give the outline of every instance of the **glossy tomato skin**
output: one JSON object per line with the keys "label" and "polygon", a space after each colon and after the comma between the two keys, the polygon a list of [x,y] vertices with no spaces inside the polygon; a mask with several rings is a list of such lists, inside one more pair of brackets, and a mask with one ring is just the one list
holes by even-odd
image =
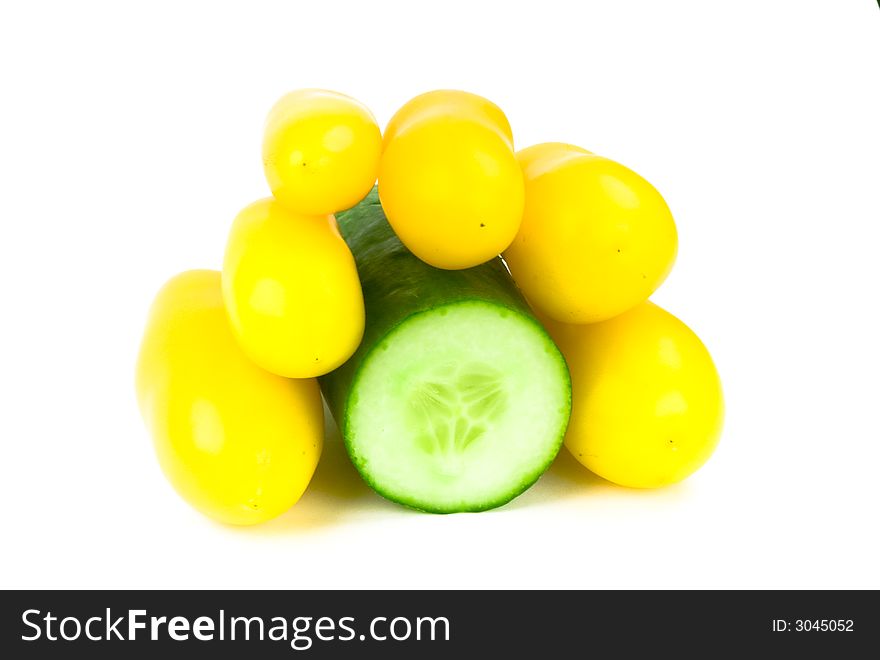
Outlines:
{"label": "glossy tomato skin", "polygon": [[263,160],[265,175],[274,196],[283,204],[295,212],[313,215],[334,213],[352,207],[368,193],[375,183],[382,143],[380,130],[374,117],[364,105],[352,98],[338,92],[316,89],[301,89],[287,94],[278,101],[268,115],[263,138]]}
{"label": "glossy tomato skin", "polygon": [[175,276],[160,290],[152,306],[137,361],[136,386],[139,409],[151,434],[162,471],[182,498],[203,514],[225,524],[252,525],[276,517],[296,503],[309,483],[319,458],[323,440],[323,410],[317,383],[314,379],[293,381],[265,372],[246,357],[234,339],[223,306],[219,271],[195,270]]}
{"label": "glossy tomato skin", "polygon": [[554,167],[566,159],[580,155],[592,155],[592,152],[575,145],[559,142],[547,142],[530,146],[516,152],[516,156],[524,175],[524,179],[527,181]]}
{"label": "glossy tomato skin", "polygon": [[562,324],[545,318],[544,323],[566,358],[572,377],[573,399],[572,414],[565,440],[566,446],[577,460],[598,475],[620,485],[638,488],[653,488],[681,481],[694,472],[710,458],[720,438],[724,414],[724,403],[720,379],[710,354],[696,334],[677,318],[649,301],[605,322],[581,325]]}
{"label": "glossy tomato skin", "polygon": [[515,280],[535,308],[557,321],[580,324],[601,321],[622,313],[646,300],[667,277],[676,258],[678,239],[674,220],[664,199],[651,184],[631,170],[615,162],[568,145],[552,144],[527,148],[519,153],[525,181],[525,209],[517,235],[503,255]]}
{"label": "glossy tomato skin", "polygon": [[390,224],[407,248],[426,263],[442,269],[461,269],[476,266],[498,256],[512,241],[519,227],[524,206],[524,189],[522,175],[508,140],[495,128],[465,115],[441,114],[416,119],[403,126],[385,146],[379,168],[379,197]]}
{"label": "glossy tomato skin", "polygon": [[513,135],[509,121],[501,109],[491,101],[481,96],[460,90],[442,89],[428,92],[417,96],[406,103],[394,114],[386,127],[383,137],[383,145],[388,144],[404,128],[411,122],[426,117],[443,115],[450,116],[467,117],[484,123],[498,131],[513,148]]}
{"label": "glossy tomato skin", "polygon": [[292,212],[271,197],[249,205],[236,217],[228,239],[222,277],[223,295],[233,332],[245,353],[261,367],[273,373],[290,378],[308,378],[320,376],[338,367],[354,353],[363,337],[365,305],[353,256],[339,233],[334,216],[308,216]]}

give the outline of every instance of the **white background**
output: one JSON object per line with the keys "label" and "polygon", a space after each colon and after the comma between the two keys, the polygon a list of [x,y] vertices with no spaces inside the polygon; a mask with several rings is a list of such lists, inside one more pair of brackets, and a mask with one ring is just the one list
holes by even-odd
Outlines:
{"label": "white background", "polygon": [[[8,587],[880,587],[878,507],[880,503],[880,361],[878,312],[880,192],[880,12],[875,1],[487,3],[445,1],[437,3],[341,2],[177,3],[4,3],[0,13],[0,378],[1,586]],[[264,114],[281,93],[306,85],[351,93],[371,107],[382,125],[409,96],[438,87],[464,88],[490,97],[507,112],[519,147],[546,140],[568,140],[617,160],[643,174],[663,193],[677,218],[681,247],[675,271],[653,299],[690,324],[714,353],[725,387],[729,415],[718,452],[700,472],[679,486],[649,493],[620,489],[591,476],[565,454],[533,489],[500,511],[449,516],[418,514],[386,502],[366,489],[332,440],[307,494],[287,515],[256,529],[229,529],[205,520],[179,500],[161,474],[136,408],[132,370],[148,305],[159,286],[178,270],[219,266],[229,224],[241,206],[267,194],[259,157]]]}

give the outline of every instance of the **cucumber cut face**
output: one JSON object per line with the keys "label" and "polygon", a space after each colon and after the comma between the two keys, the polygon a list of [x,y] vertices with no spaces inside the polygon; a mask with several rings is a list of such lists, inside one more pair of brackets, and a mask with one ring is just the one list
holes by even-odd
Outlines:
{"label": "cucumber cut face", "polygon": [[415,508],[436,513],[485,510],[506,503],[531,486],[551,463],[560,448],[570,414],[571,395],[568,371],[559,350],[536,320],[517,310],[487,300],[461,300],[418,312],[406,318],[372,347],[359,365],[344,405],[343,433],[351,459],[365,480],[384,497]]}

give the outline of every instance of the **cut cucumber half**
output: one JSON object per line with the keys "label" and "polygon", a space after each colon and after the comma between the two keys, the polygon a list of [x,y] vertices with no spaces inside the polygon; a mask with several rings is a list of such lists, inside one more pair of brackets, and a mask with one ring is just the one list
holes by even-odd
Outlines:
{"label": "cut cucumber half", "polygon": [[346,364],[320,379],[324,395],[341,431],[351,460],[367,483],[385,498],[421,510],[440,513],[484,510],[505,504],[531,486],[552,462],[560,448],[570,415],[571,393],[569,373],[561,353],[527,307],[500,259],[462,271],[439,270],[417,259],[399,242],[385,219],[374,190],[358,207],[339,215],[339,227],[355,256],[365,297],[366,327],[363,344]]}

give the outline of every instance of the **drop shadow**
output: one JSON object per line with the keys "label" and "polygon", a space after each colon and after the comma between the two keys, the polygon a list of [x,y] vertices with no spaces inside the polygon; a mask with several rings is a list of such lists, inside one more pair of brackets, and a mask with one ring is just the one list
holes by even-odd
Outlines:
{"label": "drop shadow", "polygon": [[530,507],[547,505],[562,500],[589,498],[639,498],[678,497],[688,488],[684,483],[675,484],[658,489],[643,489],[620,486],[597,475],[578,462],[564,446],[552,464],[535,485],[502,509],[513,510]]}
{"label": "drop shadow", "polygon": [[509,510],[537,505],[576,497],[591,496],[597,493],[622,490],[622,488],[596,475],[581,464],[563,447],[549,468],[532,487],[504,508]]}

